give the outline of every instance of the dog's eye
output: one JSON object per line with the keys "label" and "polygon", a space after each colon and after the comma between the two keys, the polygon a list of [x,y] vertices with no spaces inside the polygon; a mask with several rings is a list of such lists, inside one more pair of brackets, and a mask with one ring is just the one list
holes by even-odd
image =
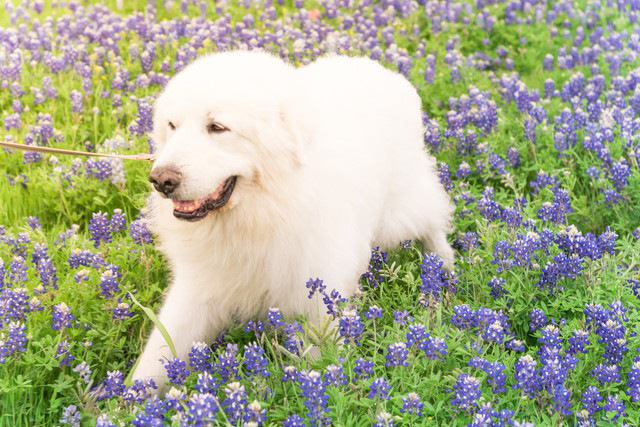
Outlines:
{"label": "dog's eye", "polygon": [[176,128],[176,126],[170,121],[169,120],[168,125],[171,130],[175,130]]}
{"label": "dog's eye", "polygon": [[208,123],[206,128],[208,133],[210,134],[215,133],[220,133],[224,132],[228,130],[227,128],[220,124],[215,122],[210,122],[212,123]]}

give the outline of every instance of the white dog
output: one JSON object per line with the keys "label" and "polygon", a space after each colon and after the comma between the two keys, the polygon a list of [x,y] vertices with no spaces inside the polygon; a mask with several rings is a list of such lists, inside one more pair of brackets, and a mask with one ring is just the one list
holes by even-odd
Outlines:
{"label": "white dog", "polygon": [[[234,321],[243,322],[265,314],[269,307],[279,307],[286,316],[305,314],[312,322],[321,320],[323,311],[316,300],[308,300],[305,284],[309,278],[321,278],[329,290],[336,289],[344,296],[354,295],[361,274],[366,271],[372,246],[393,247],[406,239],[419,239],[451,268],[454,254],[446,239],[452,212],[450,201],[437,176],[433,159],[424,150],[420,99],[408,80],[368,59],[328,56],[298,70],[265,52],[227,52],[204,57],[185,68],[170,81],[155,105],[154,138],[160,148],[150,178],[157,191],[149,201],[151,229],[158,235],[159,246],[169,260],[174,277],[159,318],[173,339],[179,357],[185,360],[194,341],[208,342]],[[164,384],[165,374],[161,360],[172,357],[159,331],[153,330],[133,378],[152,377],[157,383]]]}

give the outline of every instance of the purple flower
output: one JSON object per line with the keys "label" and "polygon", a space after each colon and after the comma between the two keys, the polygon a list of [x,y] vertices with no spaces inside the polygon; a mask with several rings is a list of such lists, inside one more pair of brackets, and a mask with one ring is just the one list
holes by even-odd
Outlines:
{"label": "purple flower", "polygon": [[408,366],[407,358],[408,354],[408,350],[406,344],[403,342],[398,342],[388,346],[385,367],[391,367]]}
{"label": "purple flower", "polygon": [[193,345],[189,353],[189,365],[193,371],[208,372],[213,369],[213,365],[211,362],[212,352],[208,345],[203,342],[197,342],[193,344]]}
{"label": "purple flower", "polygon": [[111,233],[117,233],[126,230],[126,221],[124,213],[119,209],[115,209],[113,213],[110,221],[109,226]]}
{"label": "purple flower", "polygon": [[105,270],[100,277],[100,283],[101,293],[103,297],[108,299],[113,297],[120,290],[119,285],[119,280],[121,276],[119,272],[119,267],[112,265],[108,265]]}
{"label": "purple flower", "polygon": [[593,416],[596,412],[601,410],[600,403],[603,399],[597,387],[589,386],[584,392],[581,399],[582,407],[588,412],[590,416]]}
{"label": "purple flower", "polygon": [[53,321],[52,330],[60,330],[66,328],[70,328],[75,317],[71,313],[70,308],[63,302],[58,304],[53,307]]}
{"label": "purple flower", "polygon": [[215,395],[220,386],[216,378],[211,375],[207,371],[198,373],[197,381],[195,387],[195,389],[200,393],[210,393]]}
{"label": "purple flower", "polygon": [[190,372],[187,368],[187,363],[183,361],[178,358],[172,358],[164,363],[164,367],[166,371],[168,379],[173,383],[177,385],[183,385],[190,373]]}
{"label": "purple flower", "polygon": [[411,392],[404,397],[402,399],[403,406],[400,410],[401,413],[406,413],[411,415],[415,415],[419,417],[422,415],[422,410],[424,405],[420,399],[417,393]]}
{"label": "purple flower", "polygon": [[327,406],[329,397],[326,393],[326,387],[319,372],[311,370],[312,371],[300,372],[298,376],[298,383],[304,399],[304,405],[307,410],[307,418],[311,427],[317,427],[330,425],[330,420],[327,414],[329,410]]}
{"label": "purple flower", "polygon": [[389,392],[391,389],[391,387],[385,379],[381,378],[376,378],[370,385],[369,399],[373,399],[388,400],[389,398]]}
{"label": "purple flower", "polygon": [[216,416],[219,411],[219,405],[215,396],[215,395],[207,393],[196,393],[191,396],[187,404],[186,414],[189,425],[200,426],[212,424],[216,421]]}
{"label": "purple flower", "polygon": [[106,214],[102,212],[93,213],[91,220],[89,222],[88,229],[90,233],[92,242],[94,240],[94,245],[97,249],[101,243],[104,242],[109,243],[112,239],[111,231],[109,221]]}
{"label": "purple flower", "polygon": [[6,330],[0,330],[0,364],[5,364],[8,358],[22,352],[26,351],[27,338],[25,325],[21,322],[12,321],[8,325]]}
{"label": "purple flower", "polygon": [[325,387],[332,386],[338,387],[347,384],[347,379],[344,374],[342,366],[333,364],[326,366],[326,371],[324,377],[324,383]]}
{"label": "purple flower", "polygon": [[529,314],[530,323],[529,324],[530,331],[534,332],[535,331],[542,328],[548,324],[548,320],[545,314],[542,310],[538,309],[532,309]]}
{"label": "purple flower", "polygon": [[229,343],[215,365],[215,368],[217,372],[222,378],[224,382],[228,382],[231,379],[238,379],[238,365],[239,363],[237,359],[238,347],[236,344]]}
{"label": "purple flower", "polygon": [[371,306],[365,313],[365,318],[370,319],[368,320],[378,319],[382,318],[382,313],[383,315],[382,309],[381,309],[377,306]]}
{"label": "purple flower", "polygon": [[[354,372],[356,379],[365,379],[371,377],[373,374],[374,363],[370,361],[361,358],[357,358],[355,362]],[[639,378],[640,381],[640,375]],[[640,388],[639,391],[640,393]]]}
{"label": "purple flower", "polygon": [[516,381],[516,385],[514,385],[514,389],[520,389],[524,395],[530,398],[534,398],[535,396],[541,388],[540,380],[537,368],[537,362],[529,355],[524,355],[516,363],[514,377]]}
{"label": "purple flower", "polygon": [[454,395],[451,404],[455,407],[467,412],[471,411],[477,407],[477,400],[481,397],[480,382],[477,378],[466,374],[460,374],[456,380],[456,382],[453,388]]}
{"label": "purple flower", "polygon": [[130,235],[134,242],[140,245],[153,243],[153,239],[150,231],[148,230],[146,221],[142,218],[138,218],[132,222],[129,227],[129,231]]}
{"label": "purple flower", "polygon": [[593,369],[591,374],[598,380],[601,386],[610,383],[616,383],[620,382],[620,374],[618,365],[609,365],[599,364]]}
{"label": "purple flower", "polygon": [[339,333],[346,343],[352,343],[358,345],[360,341],[362,333],[364,329],[361,319],[356,310],[345,310],[339,320]]}
{"label": "purple flower", "polygon": [[270,374],[267,369],[268,363],[267,359],[266,359],[264,350],[255,342],[245,346],[244,361],[244,365],[247,376],[251,377],[260,376],[266,378],[270,376]]}
{"label": "purple flower", "polygon": [[64,408],[62,416],[60,420],[60,424],[69,426],[74,427],[80,427],[81,416],[75,405],[69,405],[68,407]]}
{"label": "purple flower", "polygon": [[625,411],[625,406],[623,402],[618,398],[612,395],[609,395],[603,407],[604,412],[611,415],[604,416],[609,422],[616,423],[621,416],[626,416]]}
{"label": "purple flower", "polygon": [[436,300],[440,300],[443,289],[455,290],[450,282],[449,274],[444,270],[442,261],[436,254],[428,254],[424,256],[421,266],[421,278],[422,284],[420,289],[422,293]]}
{"label": "purple flower", "polygon": [[506,366],[498,362],[493,363],[479,357],[475,357],[469,361],[469,366],[479,369],[486,373],[489,376],[488,381],[491,386],[494,393],[502,393],[506,392],[505,381],[506,383],[506,376],[504,373]]}

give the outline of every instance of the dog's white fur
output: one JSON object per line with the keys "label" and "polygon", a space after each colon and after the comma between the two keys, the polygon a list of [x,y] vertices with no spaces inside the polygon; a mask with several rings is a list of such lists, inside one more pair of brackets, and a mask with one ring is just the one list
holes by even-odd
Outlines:
{"label": "dog's white fur", "polygon": [[[227,52],[204,57],[185,68],[169,82],[155,105],[154,138],[160,148],[154,167],[172,167],[182,172],[182,181],[174,196],[183,200],[203,198],[232,174],[240,177],[227,205],[198,222],[187,222],[173,217],[173,203],[154,192],[149,202],[149,220],[174,276],[159,317],[171,336],[180,358],[186,359],[193,341],[209,342],[233,321],[245,321],[265,314],[269,307],[279,307],[285,315],[305,314],[312,321],[321,320],[323,311],[316,299],[308,300],[305,282],[310,278],[320,277],[328,287],[350,297],[356,291],[360,275],[366,270],[372,246],[393,247],[404,239],[420,239],[451,268],[454,254],[446,240],[452,212],[450,201],[435,172],[435,161],[424,150],[420,100],[414,88],[401,76],[368,59],[329,56],[297,70],[265,52]],[[153,330],[133,378],[151,377],[162,384],[166,378],[160,360],[172,357],[159,331]],[[211,118],[229,128],[228,132],[210,135],[204,127]],[[169,120],[177,127],[174,131],[168,127]]]}

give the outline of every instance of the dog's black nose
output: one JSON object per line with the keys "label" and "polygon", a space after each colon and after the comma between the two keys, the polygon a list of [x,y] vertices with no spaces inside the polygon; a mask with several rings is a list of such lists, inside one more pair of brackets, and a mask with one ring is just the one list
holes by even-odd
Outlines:
{"label": "dog's black nose", "polygon": [[149,180],[157,191],[162,193],[166,196],[170,196],[180,184],[181,180],[181,173],[170,167],[159,167],[152,170],[149,177]]}

